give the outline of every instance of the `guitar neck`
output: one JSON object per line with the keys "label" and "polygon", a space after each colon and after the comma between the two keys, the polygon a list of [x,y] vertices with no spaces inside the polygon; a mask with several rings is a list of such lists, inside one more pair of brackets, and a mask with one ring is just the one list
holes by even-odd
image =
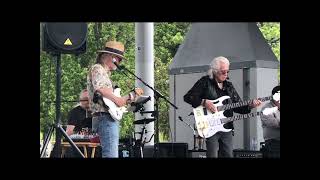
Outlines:
{"label": "guitar neck", "polygon": [[225,118],[221,119],[222,124],[223,123],[226,123],[234,121],[243,119],[252,117],[257,116],[258,116],[263,112],[255,112],[253,113],[243,114],[227,118]]}
{"label": "guitar neck", "polygon": [[[247,100],[249,101],[245,101],[234,103],[228,104],[218,107],[219,112],[220,111],[223,110],[227,110],[240,107],[245,106],[250,104],[253,100]],[[257,99],[263,102],[269,100],[273,99],[272,98],[272,96],[268,96],[268,97],[259,98]]]}

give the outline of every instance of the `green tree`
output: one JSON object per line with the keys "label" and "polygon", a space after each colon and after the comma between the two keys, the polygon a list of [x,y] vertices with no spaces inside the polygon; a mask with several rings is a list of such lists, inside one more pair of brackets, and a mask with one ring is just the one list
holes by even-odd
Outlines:
{"label": "green tree", "polygon": [[[190,23],[185,22],[185,23],[179,22],[181,23],[155,23],[154,34],[155,64],[154,68],[155,72],[155,88],[165,96],[169,98],[169,66],[173,59],[173,58],[177,51],[180,44],[183,42],[185,35],[188,31],[190,27]],[[163,100],[159,98],[159,134],[160,140],[165,141],[169,140],[169,104]]]}
{"label": "green tree", "polygon": [[[261,23],[257,23],[257,24],[268,43],[272,49],[274,53],[279,61],[280,63],[280,23],[278,22],[263,22],[265,23],[259,22]],[[278,79],[280,82],[280,67],[278,70]]]}
{"label": "green tree", "polygon": [[257,24],[261,31],[268,43],[271,47],[274,53],[280,62],[280,23],[276,22],[270,22],[268,23],[257,23]]}

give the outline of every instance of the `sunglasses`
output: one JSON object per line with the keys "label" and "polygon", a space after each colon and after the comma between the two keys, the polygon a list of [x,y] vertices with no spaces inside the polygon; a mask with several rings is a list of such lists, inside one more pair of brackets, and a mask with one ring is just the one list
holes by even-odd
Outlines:
{"label": "sunglasses", "polygon": [[228,74],[229,72],[229,70],[222,70],[218,71],[220,74]]}
{"label": "sunglasses", "polygon": [[122,60],[123,59],[117,56],[112,57],[115,58],[117,61],[118,59],[119,64]]}

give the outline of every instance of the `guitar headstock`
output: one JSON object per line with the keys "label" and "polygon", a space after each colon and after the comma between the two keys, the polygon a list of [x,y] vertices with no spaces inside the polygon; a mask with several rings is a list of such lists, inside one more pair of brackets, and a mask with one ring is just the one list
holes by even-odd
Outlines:
{"label": "guitar headstock", "polygon": [[134,91],[136,95],[136,96],[140,96],[144,93],[143,89],[139,88],[135,88]]}

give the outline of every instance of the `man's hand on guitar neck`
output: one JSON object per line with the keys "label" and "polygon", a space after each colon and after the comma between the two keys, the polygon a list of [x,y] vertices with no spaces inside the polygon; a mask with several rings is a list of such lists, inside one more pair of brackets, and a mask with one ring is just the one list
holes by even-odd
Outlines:
{"label": "man's hand on guitar neck", "polygon": [[262,102],[259,100],[258,99],[254,99],[250,104],[251,105],[249,105],[251,109],[254,108],[255,108],[261,105]]}
{"label": "man's hand on guitar neck", "polygon": [[140,96],[144,93],[143,89],[139,88],[135,88],[134,91],[134,92],[136,96]]}
{"label": "man's hand on guitar neck", "polygon": [[142,95],[144,93],[143,90],[144,89],[139,88],[135,88],[132,92],[131,91],[127,97],[127,104],[131,104],[129,103],[136,101],[137,97]]}
{"label": "man's hand on guitar neck", "polygon": [[138,96],[140,96],[144,93],[143,89],[139,88],[135,88],[133,91],[133,98],[130,100],[135,101],[136,100]]}
{"label": "man's hand on guitar neck", "polygon": [[218,110],[216,106],[209,100],[207,99],[203,99],[202,101],[202,105],[212,112],[215,113],[213,112],[218,112]]}

